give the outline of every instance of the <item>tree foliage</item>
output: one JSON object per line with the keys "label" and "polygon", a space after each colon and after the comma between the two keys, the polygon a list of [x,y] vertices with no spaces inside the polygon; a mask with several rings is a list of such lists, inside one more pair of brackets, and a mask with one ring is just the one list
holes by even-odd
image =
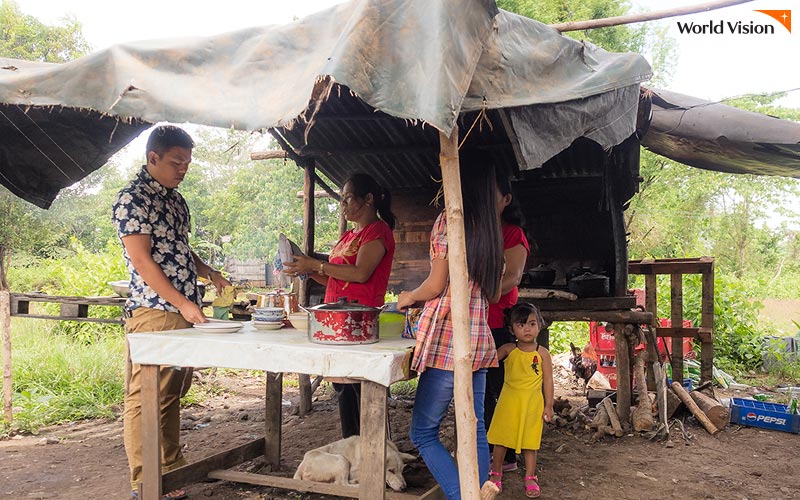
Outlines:
{"label": "tree foliage", "polygon": [[3,0],[0,4],[0,56],[34,61],[51,62],[65,62],[81,56],[89,52],[91,48],[83,36],[81,23],[73,17],[67,17],[63,19],[63,26],[49,26],[42,23],[32,16],[22,13],[16,3],[12,0]]}

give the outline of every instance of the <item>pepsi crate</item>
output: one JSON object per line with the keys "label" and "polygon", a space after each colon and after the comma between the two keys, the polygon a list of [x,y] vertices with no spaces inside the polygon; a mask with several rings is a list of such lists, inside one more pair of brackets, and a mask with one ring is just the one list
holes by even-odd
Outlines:
{"label": "pepsi crate", "polygon": [[750,426],[760,427],[773,430],[795,433],[800,433],[800,415],[789,413],[788,407],[782,404],[763,402],[747,399],[731,398],[730,419],[731,423]]}

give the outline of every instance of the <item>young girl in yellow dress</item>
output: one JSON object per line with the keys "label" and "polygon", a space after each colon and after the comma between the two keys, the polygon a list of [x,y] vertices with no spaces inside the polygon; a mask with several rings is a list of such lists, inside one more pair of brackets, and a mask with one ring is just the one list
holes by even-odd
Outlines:
{"label": "young girl in yellow dress", "polygon": [[554,389],[552,373],[552,361],[548,350],[538,344],[537,339],[540,330],[544,325],[540,312],[536,307],[528,303],[518,303],[505,311],[505,318],[511,332],[516,338],[516,343],[509,343],[497,348],[498,357],[505,360],[505,373],[504,382],[487,436],[489,443],[493,445],[492,463],[490,475],[497,486],[502,490],[502,470],[506,449],[513,449],[524,456],[527,475],[524,479],[527,498],[536,498],[541,494],[536,471],[537,451],[540,447],[544,420],[549,423],[553,417],[553,399]]}

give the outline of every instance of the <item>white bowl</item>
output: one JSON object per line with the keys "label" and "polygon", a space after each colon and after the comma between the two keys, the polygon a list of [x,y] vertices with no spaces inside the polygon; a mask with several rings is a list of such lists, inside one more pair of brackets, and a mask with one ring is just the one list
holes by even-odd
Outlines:
{"label": "white bowl", "polygon": [[255,313],[254,316],[266,321],[274,321],[283,320],[284,312],[283,308],[277,307],[262,307],[260,308],[254,308]]}
{"label": "white bowl", "polygon": [[288,314],[288,318],[293,328],[294,328],[300,331],[307,332],[309,327],[309,318],[308,313],[302,312]]}

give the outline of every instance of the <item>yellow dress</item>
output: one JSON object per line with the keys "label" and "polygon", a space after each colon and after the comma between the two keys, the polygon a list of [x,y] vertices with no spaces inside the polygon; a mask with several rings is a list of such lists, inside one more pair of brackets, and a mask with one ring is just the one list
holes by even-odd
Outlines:
{"label": "yellow dress", "polygon": [[541,356],[537,351],[526,352],[515,347],[504,361],[505,379],[487,435],[488,443],[514,449],[518,454],[523,449],[536,450],[540,449],[543,421],[544,399],[542,389],[543,374]]}

